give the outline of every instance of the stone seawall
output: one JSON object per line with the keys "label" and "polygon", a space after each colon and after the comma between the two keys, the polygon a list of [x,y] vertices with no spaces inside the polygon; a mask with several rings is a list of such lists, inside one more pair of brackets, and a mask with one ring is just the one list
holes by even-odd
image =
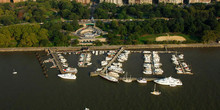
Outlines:
{"label": "stone seawall", "polygon": [[[112,45],[96,46],[89,46],[89,49],[92,50],[104,50],[117,49],[121,47],[124,47],[126,49],[144,49],[161,48],[168,48],[166,49],[173,48],[199,48],[216,47],[220,47],[220,44],[201,44],[196,43],[198,44],[155,44],[139,45]],[[75,47],[22,47],[6,48],[0,48],[0,52],[11,52],[28,51],[44,51],[48,49],[49,48],[56,51],[75,51],[79,50],[83,47],[86,47],[84,46],[79,46]]]}

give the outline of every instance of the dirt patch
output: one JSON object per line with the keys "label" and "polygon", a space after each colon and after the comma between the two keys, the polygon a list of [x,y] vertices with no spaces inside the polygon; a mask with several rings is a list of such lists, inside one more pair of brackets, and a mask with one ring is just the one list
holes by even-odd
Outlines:
{"label": "dirt patch", "polygon": [[160,36],[156,38],[156,41],[186,41],[186,39],[184,37],[180,36]]}

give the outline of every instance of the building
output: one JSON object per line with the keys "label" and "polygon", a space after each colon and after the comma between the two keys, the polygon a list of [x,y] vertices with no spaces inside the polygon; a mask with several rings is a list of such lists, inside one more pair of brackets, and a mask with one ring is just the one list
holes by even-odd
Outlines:
{"label": "building", "polygon": [[211,3],[211,0],[189,0],[189,4],[192,3]]}
{"label": "building", "polygon": [[27,1],[28,0],[13,0],[13,3],[15,3]]}
{"label": "building", "polygon": [[0,0],[0,3],[10,3],[10,0]]}
{"label": "building", "polygon": [[105,42],[107,41],[106,38],[100,37],[98,37],[106,34],[108,34],[108,33],[103,31],[99,28],[95,26],[95,23],[85,23],[82,28],[78,29],[77,31],[73,33],[74,36],[78,36],[79,37],[78,42],[79,40],[79,45],[92,45],[94,41],[98,41],[97,40],[101,42]]}
{"label": "building", "polygon": [[90,4],[90,0],[77,0],[75,1],[83,4]]}
{"label": "building", "polygon": [[117,5],[122,6],[123,4],[123,0],[100,0],[100,3],[105,2],[109,3],[113,3]]}
{"label": "building", "polygon": [[159,3],[169,3],[178,4],[183,3],[183,0],[159,0]]}
{"label": "building", "polygon": [[151,0],[129,0],[128,3],[131,4],[152,4],[153,1]]}

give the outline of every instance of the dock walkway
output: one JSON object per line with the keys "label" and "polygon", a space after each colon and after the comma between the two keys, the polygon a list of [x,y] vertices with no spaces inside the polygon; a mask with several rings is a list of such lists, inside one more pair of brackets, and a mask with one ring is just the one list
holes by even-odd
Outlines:
{"label": "dock walkway", "polygon": [[62,73],[63,74],[67,72],[63,71],[63,67],[60,61],[59,60],[59,59],[56,53],[54,52],[50,49],[48,49],[48,53],[49,52],[56,63],[57,66],[61,74]]}
{"label": "dock walkway", "polygon": [[100,73],[100,74],[104,74],[104,73],[113,62],[115,61],[119,54],[121,54],[121,53],[124,49],[125,48],[121,47],[117,54],[113,57],[113,58],[104,68]]}

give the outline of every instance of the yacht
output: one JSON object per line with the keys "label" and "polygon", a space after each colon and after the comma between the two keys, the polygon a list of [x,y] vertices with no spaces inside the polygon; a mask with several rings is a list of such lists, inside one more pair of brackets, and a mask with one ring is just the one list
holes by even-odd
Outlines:
{"label": "yacht", "polygon": [[68,67],[68,68],[62,70],[65,72],[73,73],[77,73],[79,71],[75,68]]}
{"label": "yacht", "polygon": [[140,78],[136,80],[138,81],[136,82],[141,83],[147,83],[147,80],[144,78]]}
{"label": "yacht", "polygon": [[154,91],[150,93],[152,94],[155,95],[160,95],[162,93],[158,91],[156,91],[156,83],[154,86]]}
{"label": "yacht", "polygon": [[161,79],[154,80],[155,83],[163,85],[168,85],[174,87],[178,85],[183,85],[181,81],[179,80],[181,79],[176,79],[170,76],[170,77],[165,78]]}
{"label": "yacht", "polygon": [[58,76],[64,79],[76,79],[76,76],[74,74],[70,73],[67,73],[63,74],[58,74]]}
{"label": "yacht", "polygon": [[118,79],[107,74],[103,75],[100,74],[101,78],[102,76],[103,78],[113,82],[118,82]]}
{"label": "yacht", "polygon": [[110,72],[107,74],[113,77],[118,78],[119,76],[119,74],[115,72]]}

